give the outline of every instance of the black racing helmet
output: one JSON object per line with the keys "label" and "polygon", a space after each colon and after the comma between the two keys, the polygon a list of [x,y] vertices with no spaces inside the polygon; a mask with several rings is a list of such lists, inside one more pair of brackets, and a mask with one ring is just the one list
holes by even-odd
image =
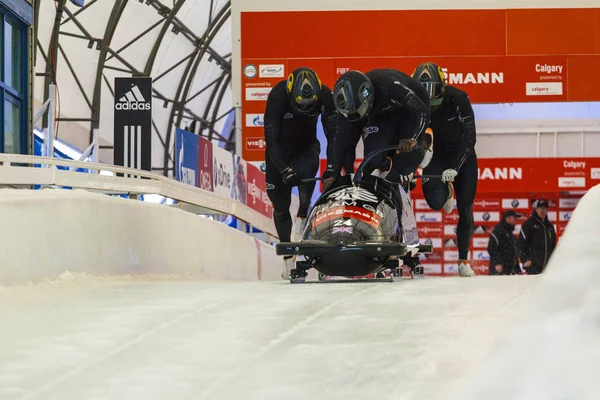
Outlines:
{"label": "black racing helmet", "polygon": [[444,74],[441,68],[436,64],[427,62],[429,63],[424,63],[418,66],[413,73],[412,77],[424,86],[429,95],[432,109],[440,106],[446,93],[446,86]]}
{"label": "black racing helmet", "polygon": [[334,87],[333,96],[336,109],[347,118],[351,121],[357,121],[367,116],[372,108],[374,101],[374,89],[371,81],[365,74],[359,71],[352,70],[345,73],[338,79]]}
{"label": "black racing helmet", "polygon": [[306,115],[312,113],[318,108],[320,99],[320,93],[322,89],[322,83],[314,70],[302,67],[294,70],[288,77],[286,91],[291,106],[297,114]]}

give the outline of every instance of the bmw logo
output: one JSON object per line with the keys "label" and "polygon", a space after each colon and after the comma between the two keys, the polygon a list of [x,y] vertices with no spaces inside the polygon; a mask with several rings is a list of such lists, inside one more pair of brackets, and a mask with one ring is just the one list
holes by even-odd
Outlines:
{"label": "bmw logo", "polygon": [[490,218],[490,214],[487,212],[485,212],[482,217],[484,221],[488,221]]}
{"label": "bmw logo", "polygon": [[519,202],[518,200],[514,199],[513,201],[512,199],[511,206],[514,208],[518,207],[520,203]]}

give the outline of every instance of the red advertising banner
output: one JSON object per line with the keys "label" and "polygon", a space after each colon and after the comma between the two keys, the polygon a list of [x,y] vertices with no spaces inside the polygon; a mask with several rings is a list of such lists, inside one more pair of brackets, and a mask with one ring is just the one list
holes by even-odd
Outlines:
{"label": "red advertising banner", "polygon": [[265,175],[255,166],[247,162],[247,205],[254,210],[270,218],[272,217],[273,206],[268,197],[266,189]]}
{"label": "red advertising banner", "polygon": [[[571,191],[585,191],[596,185],[600,184],[600,158],[596,157],[587,158],[478,158],[479,176],[477,192],[489,194],[500,193],[555,193]],[[326,159],[320,159],[320,171],[324,171],[326,167]],[[420,182],[413,193],[422,194]],[[355,163],[356,167],[363,160],[358,158]],[[417,173],[423,173],[420,168]],[[322,190],[322,182],[319,189]],[[477,209],[477,203],[473,206]]]}
{"label": "red advertising banner", "polygon": [[[466,91],[473,103],[600,101],[600,74],[588,74],[600,67],[600,8],[582,9],[444,10],[326,11],[278,12],[242,12],[242,66],[243,158],[250,161],[264,160],[264,137],[259,117],[264,114],[266,99],[271,88],[296,68],[302,66],[313,68],[326,86],[333,87],[338,76],[350,69],[369,70],[379,68],[395,68],[410,74],[422,61],[437,62],[444,70],[448,83]],[[340,45],[338,33],[348,26],[366,26],[375,27],[366,33],[353,38],[351,45]],[[302,25],[308,20],[323,29],[307,32],[297,38],[272,34],[277,31],[286,31],[289,26]],[[423,34],[422,21],[436,27],[435,32]],[[397,21],[403,21],[402,40],[398,40]],[[446,32],[443,41],[436,32]]]}
{"label": "red advertising banner", "polygon": [[202,189],[207,190],[212,192],[214,190],[213,169],[214,162],[213,161],[213,144],[208,140],[199,136],[198,139],[198,171],[199,175],[198,182],[198,186]]}

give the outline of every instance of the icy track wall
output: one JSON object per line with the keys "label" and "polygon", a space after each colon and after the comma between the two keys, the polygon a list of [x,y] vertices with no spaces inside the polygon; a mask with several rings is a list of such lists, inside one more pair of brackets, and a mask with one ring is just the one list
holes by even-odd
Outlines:
{"label": "icy track wall", "polygon": [[0,219],[2,226],[0,233],[0,285],[19,285],[59,279],[65,272],[95,276],[142,275],[161,275],[188,276],[208,279],[263,280],[279,279],[278,258],[273,247],[242,232],[218,222],[167,206],[120,198],[78,190],[22,190],[2,189],[0,193]]}
{"label": "icy track wall", "polygon": [[459,393],[449,399],[524,400],[538,399],[549,400],[600,400],[600,382],[598,375],[600,360],[600,185],[595,185],[580,201],[540,281],[531,291],[512,304],[502,305],[498,307],[514,307],[521,309],[512,326],[508,326],[488,359],[474,369],[476,373],[460,385]]}

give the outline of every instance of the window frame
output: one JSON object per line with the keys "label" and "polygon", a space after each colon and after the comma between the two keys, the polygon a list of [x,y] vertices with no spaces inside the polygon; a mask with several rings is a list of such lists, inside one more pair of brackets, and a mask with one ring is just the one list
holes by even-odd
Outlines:
{"label": "window frame", "polygon": [[[9,9],[0,3],[0,30],[1,34],[0,53],[0,99],[2,99],[2,105],[0,108],[0,117],[2,121],[0,129],[0,153],[5,153],[5,126],[4,122],[6,101],[11,102],[19,107],[19,135],[18,133],[19,151],[17,154],[29,154],[28,113],[29,85],[29,59],[28,48],[29,32],[30,26],[17,16]],[[4,81],[7,60],[5,58],[5,25],[8,21],[13,27],[13,38],[16,30],[20,36],[20,46],[17,48],[20,53],[20,91],[8,85]]]}

